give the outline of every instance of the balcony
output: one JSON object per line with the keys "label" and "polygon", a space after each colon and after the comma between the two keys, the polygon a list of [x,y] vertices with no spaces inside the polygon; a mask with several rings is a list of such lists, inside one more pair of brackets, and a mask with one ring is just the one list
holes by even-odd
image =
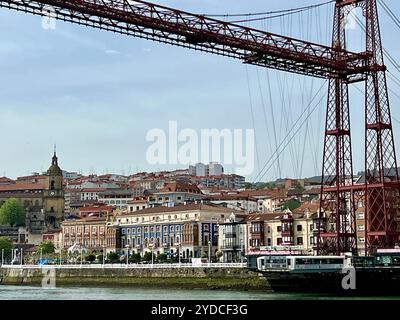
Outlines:
{"label": "balcony", "polygon": [[237,236],[236,232],[229,232],[225,233],[225,238],[236,238]]}
{"label": "balcony", "polygon": [[285,229],[287,230],[282,230],[281,232],[281,236],[284,237],[292,237],[294,235],[293,230],[289,230]]}
{"label": "balcony", "polygon": [[230,251],[237,251],[244,250],[240,245],[234,244],[232,245],[224,245],[220,247],[221,250]]}

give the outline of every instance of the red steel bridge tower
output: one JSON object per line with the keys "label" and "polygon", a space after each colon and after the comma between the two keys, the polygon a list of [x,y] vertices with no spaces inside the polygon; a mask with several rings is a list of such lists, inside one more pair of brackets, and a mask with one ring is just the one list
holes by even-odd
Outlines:
{"label": "red steel bridge tower", "polygon": [[320,217],[320,224],[318,239],[318,254],[340,254],[344,252],[357,252],[356,210],[360,202],[364,206],[366,253],[371,253],[377,248],[391,248],[398,242],[399,236],[396,223],[398,202],[399,182],[387,87],[386,77],[376,0],[337,0],[335,8],[332,47],[336,52],[337,61],[343,61],[342,52],[346,50],[346,20],[351,10],[361,6],[365,18],[366,62],[369,70],[356,80],[365,82],[365,176],[363,184],[354,184],[351,143],[348,86],[354,81],[345,76],[332,76],[329,81],[323,165],[323,185],[321,194]]}
{"label": "red steel bridge tower", "polygon": [[[238,59],[245,63],[329,80],[323,163],[323,174],[317,245],[319,254],[340,254],[344,252],[357,252],[356,209],[361,201],[365,211],[365,225],[366,253],[371,253],[376,248],[390,248],[399,242],[397,223],[399,191],[400,187],[394,143],[381,39],[376,0],[335,0],[335,8],[332,46],[327,46],[275,34],[171,8],[140,0],[0,0],[0,7],[43,16],[50,15],[54,18],[86,26]],[[362,184],[354,182],[353,171],[348,88],[351,83],[365,81],[365,178]],[[357,7],[362,8],[366,24],[365,32],[366,44],[365,51],[360,53],[351,52],[346,49],[346,20],[350,11]]]}

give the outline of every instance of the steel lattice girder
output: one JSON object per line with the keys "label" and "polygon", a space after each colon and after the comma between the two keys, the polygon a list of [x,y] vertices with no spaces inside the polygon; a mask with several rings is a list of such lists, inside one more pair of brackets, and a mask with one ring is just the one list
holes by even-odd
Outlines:
{"label": "steel lattice girder", "polygon": [[353,81],[364,79],[364,75],[368,70],[368,59],[370,55],[363,53],[354,53],[343,50],[339,52],[333,48],[262,31],[165,7],[143,1],[110,0],[6,0],[0,2],[0,6],[25,12],[45,16],[52,11],[57,19],[115,32],[216,54],[240,59],[246,63],[295,73],[308,75],[321,78],[340,77]]}

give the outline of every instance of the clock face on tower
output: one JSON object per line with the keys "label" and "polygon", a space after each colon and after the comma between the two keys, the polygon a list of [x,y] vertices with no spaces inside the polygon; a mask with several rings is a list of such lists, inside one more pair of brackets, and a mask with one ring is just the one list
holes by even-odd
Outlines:
{"label": "clock face on tower", "polygon": [[50,194],[52,196],[54,196],[55,195],[55,191],[51,191]]}

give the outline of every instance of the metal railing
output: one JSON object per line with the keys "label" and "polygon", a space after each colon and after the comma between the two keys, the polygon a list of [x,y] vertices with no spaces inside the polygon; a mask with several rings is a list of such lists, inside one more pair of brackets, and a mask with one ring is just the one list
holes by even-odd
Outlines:
{"label": "metal railing", "polygon": [[192,268],[212,268],[216,269],[221,268],[246,268],[248,264],[244,263],[201,263],[197,264],[187,263],[176,263],[172,264],[103,264],[89,264],[55,265],[1,265],[0,268],[17,269],[169,269]]}

